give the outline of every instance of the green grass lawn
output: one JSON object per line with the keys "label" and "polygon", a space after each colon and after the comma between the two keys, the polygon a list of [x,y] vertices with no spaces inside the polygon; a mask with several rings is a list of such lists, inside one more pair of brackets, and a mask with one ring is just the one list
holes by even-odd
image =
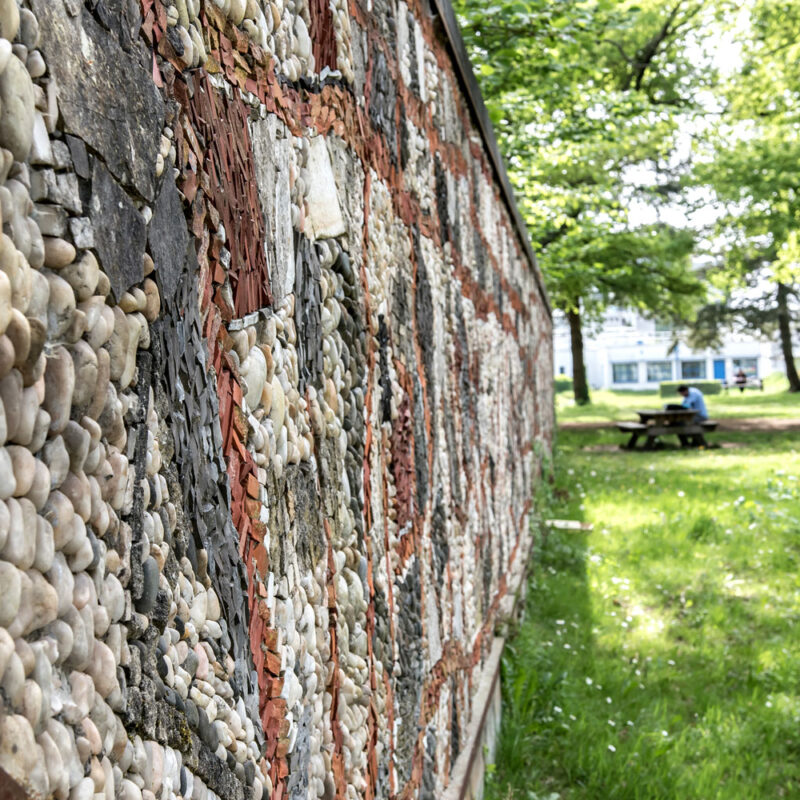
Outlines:
{"label": "green grass lawn", "polygon": [[609,431],[563,431],[559,434],[554,483],[537,504],[543,516],[585,520],[594,524],[592,533],[552,532],[538,546],[522,625],[507,647],[503,666],[504,718],[493,771],[488,782],[488,798],[603,800],[610,798],[650,800],[765,800],[800,797],[800,528],[800,434],[725,434],[735,446],[703,451],[626,452],[601,449],[618,441]]}
{"label": "green grass lawn", "polygon": [[[800,418],[800,396],[787,392],[788,383],[784,375],[776,374],[765,379],[764,392],[750,389],[742,393],[734,389],[726,393],[706,396],[706,401],[710,416],[714,419],[729,417],[745,418],[749,417]],[[668,402],[681,402],[677,393],[674,398],[662,398],[657,391],[643,392],[608,390],[597,390],[591,392],[592,404],[588,406],[576,406],[571,392],[561,392],[556,395],[556,411],[559,422],[607,422],[619,420],[632,420],[636,418],[635,410],[641,408],[659,408]]]}

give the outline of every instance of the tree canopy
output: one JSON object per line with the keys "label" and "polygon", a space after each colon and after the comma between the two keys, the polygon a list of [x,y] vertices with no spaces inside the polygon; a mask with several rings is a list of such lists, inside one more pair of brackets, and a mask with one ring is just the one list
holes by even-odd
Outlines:
{"label": "tree canopy", "polygon": [[710,302],[700,309],[691,331],[690,342],[696,346],[714,345],[723,330],[731,328],[779,338],[791,391],[800,391],[792,346],[793,322],[798,302],[797,283],[800,276],[800,184],[798,176],[800,161],[800,9],[797,4],[760,0],[749,5],[737,21],[737,33],[742,54],[740,65],[719,88],[718,95],[723,111],[718,125],[711,128],[699,147],[691,179],[692,185],[706,187],[718,205],[718,214],[707,248],[710,266],[705,274],[713,290]]}
{"label": "tree canopy", "polygon": [[663,207],[681,188],[683,129],[703,109],[697,97],[715,81],[715,72],[704,52],[704,32],[709,20],[708,4],[694,0],[679,0],[667,5],[657,2],[504,0],[485,6],[474,0],[458,0],[465,40],[476,68],[531,238],[555,306],[567,315],[572,333],[575,398],[579,402],[589,402],[582,356],[582,321],[598,316],[608,304],[631,305],[660,318],[685,319],[703,294],[703,283],[690,267],[695,237],[690,230],[671,227],[654,215],[648,219],[641,209]]}

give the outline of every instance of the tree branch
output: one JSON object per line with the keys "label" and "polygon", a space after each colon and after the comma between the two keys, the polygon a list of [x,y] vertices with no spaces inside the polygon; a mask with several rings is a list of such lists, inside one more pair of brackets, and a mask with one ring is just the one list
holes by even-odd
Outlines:
{"label": "tree branch", "polygon": [[627,55],[624,48],[621,43],[615,40],[607,38],[601,38],[597,39],[598,43],[607,43],[613,45],[620,53],[625,61],[629,65],[633,65],[633,59]]}
{"label": "tree branch", "polygon": [[566,234],[570,227],[571,222],[574,222],[584,209],[584,205],[580,204],[567,214],[568,219],[563,222],[558,228],[550,231],[537,240],[540,248],[545,249],[550,245]]}
{"label": "tree branch", "polygon": [[672,25],[684,1],[679,0],[671,10],[659,31],[641,48],[636,53],[635,59],[632,63],[633,69],[628,75],[622,87],[622,91],[629,91],[633,82],[636,91],[640,91],[646,73],[663,43],[671,36]]}

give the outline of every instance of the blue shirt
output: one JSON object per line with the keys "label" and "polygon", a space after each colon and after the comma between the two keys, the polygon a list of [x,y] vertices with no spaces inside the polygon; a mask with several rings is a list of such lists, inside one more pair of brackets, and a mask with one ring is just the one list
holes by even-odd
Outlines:
{"label": "blue shirt", "polygon": [[708,419],[707,409],[704,401],[704,397],[701,391],[693,387],[689,387],[688,394],[684,399],[682,405],[687,408],[695,410],[696,412],[694,419],[695,422],[700,422]]}

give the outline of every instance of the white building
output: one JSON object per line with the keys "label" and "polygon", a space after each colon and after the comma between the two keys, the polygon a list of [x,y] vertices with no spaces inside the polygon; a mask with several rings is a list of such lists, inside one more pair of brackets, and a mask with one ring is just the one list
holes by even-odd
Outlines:
{"label": "white building", "polygon": [[[776,371],[783,371],[784,367],[778,343],[740,334],[727,334],[720,349],[695,351],[682,343],[670,352],[674,339],[673,331],[631,310],[609,309],[600,328],[596,331],[584,330],[584,356],[588,382],[591,388],[646,390],[656,389],[662,380],[675,380],[732,379],[741,367],[749,377],[761,378]],[[556,375],[572,376],[573,371],[569,327],[565,317],[559,314],[554,321],[554,362]]]}

